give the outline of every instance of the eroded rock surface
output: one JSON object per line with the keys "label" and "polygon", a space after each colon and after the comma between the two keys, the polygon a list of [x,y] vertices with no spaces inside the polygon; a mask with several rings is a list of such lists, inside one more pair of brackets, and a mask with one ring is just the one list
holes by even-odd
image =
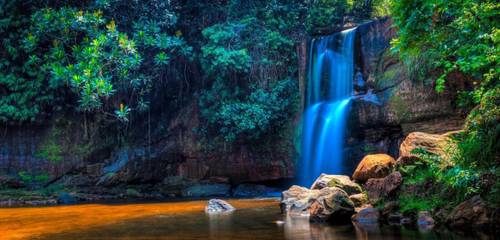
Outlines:
{"label": "eroded rock surface", "polygon": [[353,203],[355,207],[359,207],[367,203],[368,202],[368,198],[366,194],[364,193],[357,193],[359,194],[354,194],[349,196],[349,198]]}
{"label": "eroded rock surface", "polygon": [[470,199],[463,202],[454,208],[447,218],[446,221],[449,226],[456,228],[464,229],[479,228],[485,228],[489,227],[492,222],[492,210],[483,199],[479,196],[475,196]]}
{"label": "eroded rock surface", "polygon": [[353,182],[348,176],[342,175],[330,175],[322,173],[316,180],[313,184],[312,183],[311,189],[321,189],[327,187],[336,187],[346,191],[346,193],[350,195],[354,194],[361,193],[362,189],[360,185],[356,183]]}
{"label": "eroded rock surface", "polygon": [[457,134],[461,131],[452,131],[442,134],[432,134],[421,132],[413,132],[408,135],[401,144],[399,150],[399,157],[397,161],[400,165],[410,164],[414,162],[419,156],[413,153],[417,149],[421,149],[426,151],[430,153],[438,155],[446,159],[448,156],[447,150],[455,146],[450,142],[452,136]]}
{"label": "eroded rock surface", "polygon": [[354,209],[354,205],[348,196],[346,192],[339,188],[333,187],[326,187],[321,189],[318,198],[312,200],[311,206],[309,210],[310,220],[314,222],[322,222],[327,221],[337,223],[342,223],[349,222],[351,218],[355,211]]}
{"label": "eroded rock surface", "polygon": [[366,182],[364,186],[367,192],[369,200],[374,203],[381,199],[386,197],[393,193],[403,182],[403,178],[400,172],[397,171],[392,173],[386,177],[382,178],[374,178],[370,179]]}

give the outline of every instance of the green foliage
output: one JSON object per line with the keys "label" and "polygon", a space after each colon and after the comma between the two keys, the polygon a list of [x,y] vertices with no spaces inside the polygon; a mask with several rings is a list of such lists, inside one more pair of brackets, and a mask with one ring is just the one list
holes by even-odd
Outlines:
{"label": "green foliage", "polygon": [[20,171],[19,173],[18,171],[18,175],[23,183],[30,183],[34,180],[33,179],[32,175],[31,175],[24,171]]}
{"label": "green foliage", "polygon": [[57,144],[54,142],[50,142],[48,143],[47,143],[42,146],[40,151],[35,154],[36,157],[46,159],[54,163],[62,162],[63,158],[63,151],[61,147]]}
{"label": "green foliage", "polygon": [[227,19],[204,28],[202,32],[204,38],[201,42],[201,64],[205,74],[204,79],[212,84],[209,89],[201,91],[199,104],[201,109],[203,120],[207,123],[207,127],[199,130],[211,138],[218,137],[227,142],[232,142],[238,139],[242,141],[263,139],[271,133],[282,129],[287,120],[295,110],[296,92],[297,84],[292,80],[297,73],[294,39],[301,33],[303,26],[299,21],[304,15],[304,4],[300,1],[258,1],[252,2],[233,0],[228,3],[229,12]]}
{"label": "green foliage", "polygon": [[393,41],[393,49],[398,52],[405,60],[418,59],[426,59],[422,62],[428,76],[432,72],[439,72],[435,79],[435,87],[438,92],[444,91],[448,81],[465,81],[466,87],[459,92],[458,105],[468,111],[472,109],[467,117],[464,132],[455,139],[457,147],[451,155],[451,161],[454,165],[450,166],[444,173],[436,173],[438,179],[455,190],[460,200],[484,190],[491,193],[498,192],[498,185],[493,186],[491,190],[479,188],[478,183],[480,175],[498,171],[496,167],[500,162],[499,155],[500,121],[500,72],[499,68],[500,44],[500,4],[496,1],[489,0],[485,1],[471,0],[460,1],[456,0],[447,1],[435,0],[406,0],[404,1],[394,1],[391,12],[398,30],[398,38]]}
{"label": "green foliage", "polygon": [[482,95],[482,88],[495,86],[499,77],[498,64],[499,48],[499,29],[500,25],[498,20],[500,5],[495,1],[479,1],[475,0],[459,1],[449,1],[431,0],[421,1],[410,0],[406,1],[395,1],[392,8],[393,17],[398,28],[398,38],[393,41],[394,49],[399,52],[405,57],[418,55],[424,52],[433,57],[431,64],[437,65],[443,70],[443,74],[436,80],[436,91],[444,91],[446,76],[455,70],[470,75],[475,79],[482,80],[480,85],[474,89],[478,95]]}
{"label": "green foliage", "polygon": [[48,173],[41,173],[37,175],[32,175],[25,171],[21,171],[17,173],[23,183],[26,184],[40,184],[44,183],[48,181],[50,177]]}
{"label": "green foliage", "polygon": [[[371,10],[369,7],[365,7],[365,9],[367,8],[372,11],[371,14],[373,16],[389,16],[391,13],[391,9],[393,0],[373,0],[372,3]],[[361,1],[366,3],[368,1]]]}
{"label": "green foliage", "polygon": [[487,169],[497,166],[500,162],[500,142],[497,140],[500,139],[500,86],[485,91],[478,106],[471,111],[466,121],[466,128],[464,134],[459,135],[457,139],[458,143],[458,148],[455,157],[457,161],[466,166],[475,167],[482,169]]}
{"label": "green foliage", "polygon": [[[83,11],[72,8],[61,8],[57,10],[51,9],[43,9],[33,14],[31,27],[27,36],[24,40],[24,47],[29,55],[44,62],[41,69],[44,73],[50,73],[49,86],[54,89],[67,85],[71,87],[73,91],[79,95],[79,108],[85,111],[90,112],[102,109],[103,100],[108,99],[116,92],[114,85],[132,78],[134,72],[139,66],[142,60],[137,51],[135,41],[129,39],[127,35],[118,31],[114,21],[107,23],[100,11]],[[47,50],[42,46],[49,46]],[[54,35],[59,37],[54,39]]]}
{"label": "green foliage", "polygon": [[399,198],[399,202],[400,210],[403,214],[412,213],[414,213],[418,211],[429,211],[434,209],[443,205],[445,200],[443,199],[438,196],[433,196],[429,198],[427,196],[426,198],[415,196],[417,195],[401,195]]}
{"label": "green foliage", "polygon": [[345,15],[349,8],[348,2],[345,0],[316,0],[311,2],[311,6],[308,10],[306,21],[307,31],[314,33],[318,29],[327,28],[332,25],[339,22]]}
{"label": "green foliage", "polygon": [[[165,70],[164,66],[181,56],[188,55],[191,50],[179,35],[169,34],[169,28],[176,23],[175,15],[170,12],[171,4],[159,1],[137,2],[131,3],[123,1],[105,1],[101,0],[72,5],[37,1],[33,4],[18,1],[0,2],[0,32],[5,48],[0,51],[0,90],[2,94],[0,101],[0,120],[5,122],[10,121],[34,121],[41,114],[69,107],[90,113],[99,113],[124,121],[132,110],[143,111],[147,109],[149,103],[145,100],[152,86],[151,80],[160,76]],[[126,98],[128,111],[116,110],[123,102]],[[129,11],[124,19],[122,11],[133,8],[137,12]],[[73,95],[77,95],[77,102],[72,103]],[[120,18],[120,23],[115,22],[114,17]]]}
{"label": "green foliage", "polygon": [[49,173],[40,173],[42,174],[36,175],[34,177],[34,181],[38,183],[44,183],[48,181],[50,177],[48,174]]}
{"label": "green foliage", "polygon": [[[398,167],[403,174],[405,186],[425,186],[430,183],[441,191],[432,191],[423,196],[403,196],[410,206],[415,204],[411,202],[421,202],[428,206],[437,206],[435,199],[446,199],[454,205],[458,204],[462,201],[474,195],[479,193],[479,181],[480,171],[472,168],[465,167],[455,162],[446,161],[440,156],[428,152],[422,149],[415,149],[412,153],[418,156],[413,164]],[[431,210],[431,208],[427,208],[426,210]]]}
{"label": "green foliage", "polygon": [[224,97],[216,93],[224,93],[219,90],[220,85],[215,85],[212,91],[203,93],[201,101],[202,113],[209,123],[216,131],[218,135],[223,136],[225,141],[230,142],[237,140],[254,140],[258,139],[264,134],[281,129],[293,112],[293,108],[297,100],[296,89],[297,86],[293,80],[287,79],[278,82],[268,90],[254,86],[251,93],[240,100],[237,98],[230,98],[227,100],[220,101],[219,98]]}
{"label": "green foliage", "polygon": [[115,115],[122,121],[127,122],[129,121],[127,116],[129,115],[130,111],[130,109],[122,104],[120,104],[120,108],[117,110],[115,110]]}
{"label": "green foliage", "polygon": [[216,74],[220,77],[223,77],[232,72],[246,72],[249,70],[251,58],[248,54],[248,50],[243,45],[240,36],[240,31],[244,30],[245,26],[246,25],[234,23],[227,23],[223,24],[218,24],[210,27],[203,30],[203,36],[207,38],[208,40],[207,44],[202,47],[202,56],[205,63],[204,66],[208,74]]}

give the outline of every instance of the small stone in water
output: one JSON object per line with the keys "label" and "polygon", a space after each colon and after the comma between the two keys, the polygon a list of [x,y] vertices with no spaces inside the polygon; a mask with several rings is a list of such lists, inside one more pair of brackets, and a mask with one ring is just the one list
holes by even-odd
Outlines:
{"label": "small stone in water", "polygon": [[234,207],[225,201],[224,200],[216,199],[211,199],[208,201],[208,205],[205,208],[205,212],[208,213],[222,213],[234,211],[235,209]]}

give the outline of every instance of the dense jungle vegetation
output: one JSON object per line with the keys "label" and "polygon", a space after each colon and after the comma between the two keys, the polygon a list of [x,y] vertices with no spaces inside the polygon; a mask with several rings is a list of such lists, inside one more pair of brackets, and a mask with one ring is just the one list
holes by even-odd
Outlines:
{"label": "dense jungle vegetation", "polygon": [[[499,20],[500,4],[493,0],[227,0],[208,1],[188,0],[160,1],[97,0],[75,1],[48,0],[0,0],[0,121],[6,125],[32,124],[46,121],[54,116],[68,113],[80,116],[85,124],[92,122],[99,127],[115,125],[125,128],[152,108],[155,92],[163,83],[169,87],[186,88],[178,91],[196,97],[205,128],[197,130],[198,134],[230,143],[237,141],[262,141],[268,136],[278,134],[299,107],[297,77],[298,73],[296,45],[308,36],[329,33],[332,25],[389,15],[393,18],[399,37],[393,41],[393,49],[410,67],[418,69],[413,74],[433,77],[436,91],[440,92],[459,81],[464,83],[465,89],[459,93],[458,105],[467,113],[465,129],[456,139],[457,146],[452,150],[450,159],[439,159],[424,152],[424,161],[404,170],[410,181],[421,182],[432,181],[456,192],[457,202],[473,194],[479,193],[487,195],[492,202],[500,200],[500,186],[498,181],[488,182],[488,176],[500,177],[499,163],[500,135],[500,72],[499,61],[500,28]],[[402,201],[408,209],[423,209],[446,203],[441,195],[431,195],[426,200],[404,195]],[[186,103],[183,97],[172,96],[172,102]]]}

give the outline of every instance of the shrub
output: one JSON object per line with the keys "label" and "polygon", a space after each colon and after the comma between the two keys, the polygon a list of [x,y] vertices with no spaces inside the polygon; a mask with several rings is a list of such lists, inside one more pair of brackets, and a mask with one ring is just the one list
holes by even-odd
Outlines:
{"label": "shrub", "polygon": [[340,21],[347,11],[349,6],[347,0],[317,0],[311,1],[311,5],[308,11],[306,21],[306,25],[307,29],[310,33],[314,33],[321,29],[326,28]]}
{"label": "shrub", "polygon": [[205,92],[202,98],[202,108],[207,108],[202,111],[203,116],[208,120],[211,129],[216,131],[218,136],[223,136],[225,141],[230,142],[237,140],[254,140],[259,139],[263,135],[282,128],[285,123],[294,111],[294,107],[297,99],[295,82],[290,79],[286,79],[278,82],[268,90],[261,88],[255,86],[250,94],[241,100],[234,98],[219,102],[213,97],[214,92]]}

